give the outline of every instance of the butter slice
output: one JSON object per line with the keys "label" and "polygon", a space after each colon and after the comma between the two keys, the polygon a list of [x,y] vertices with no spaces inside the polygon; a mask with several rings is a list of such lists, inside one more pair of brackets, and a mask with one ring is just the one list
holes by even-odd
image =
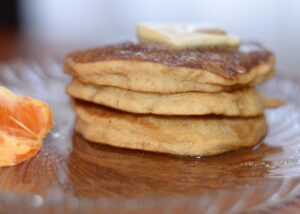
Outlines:
{"label": "butter slice", "polygon": [[186,48],[209,47],[219,47],[234,48],[239,46],[240,40],[238,37],[227,33],[227,32],[222,29],[209,24],[202,23],[198,24],[161,24],[147,23],[143,23],[138,25],[137,29],[137,33],[140,41],[144,42],[163,43],[170,45],[177,48]]}

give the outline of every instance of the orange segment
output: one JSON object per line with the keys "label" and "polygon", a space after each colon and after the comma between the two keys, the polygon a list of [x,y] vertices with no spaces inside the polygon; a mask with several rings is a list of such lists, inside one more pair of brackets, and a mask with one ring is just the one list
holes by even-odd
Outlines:
{"label": "orange segment", "polygon": [[34,156],[40,149],[42,145],[42,140],[51,129],[53,122],[51,110],[48,104],[36,99],[24,96],[17,96],[7,89],[0,86],[0,166],[14,165],[18,163],[26,160]]}

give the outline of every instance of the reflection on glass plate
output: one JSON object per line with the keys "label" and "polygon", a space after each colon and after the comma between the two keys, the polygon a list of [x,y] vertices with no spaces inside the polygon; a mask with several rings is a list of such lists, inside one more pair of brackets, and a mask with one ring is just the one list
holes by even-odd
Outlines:
{"label": "reflection on glass plate", "polygon": [[269,123],[269,134],[262,143],[256,147],[207,158],[182,158],[159,154],[121,149],[91,143],[84,140],[79,134],[73,133],[73,127],[74,115],[64,88],[69,79],[62,71],[62,67],[59,62],[49,57],[35,61],[25,60],[15,60],[8,64],[0,65],[0,83],[17,93],[28,95],[44,100],[52,106],[55,118],[55,126],[51,133],[46,139],[42,151],[34,158],[18,166],[0,169],[0,213],[8,208],[10,212],[56,211],[63,212],[116,211],[141,211],[145,212],[158,211],[172,212],[205,211],[209,213],[248,211],[270,211],[275,208],[281,211],[296,211],[300,196],[300,143],[300,80],[293,80],[288,77],[280,76],[264,85],[261,89],[269,94],[286,99],[287,103],[284,107],[266,112]]}

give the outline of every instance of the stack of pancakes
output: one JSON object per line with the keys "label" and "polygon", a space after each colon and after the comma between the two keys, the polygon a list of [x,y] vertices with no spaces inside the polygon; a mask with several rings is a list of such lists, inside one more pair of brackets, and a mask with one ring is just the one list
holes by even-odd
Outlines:
{"label": "stack of pancakes", "polygon": [[158,44],[134,43],[124,43],[100,48],[70,53],[65,60],[65,71],[72,75],[73,79],[67,88],[67,92],[73,99],[73,107],[77,115],[75,130],[91,141],[120,147],[181,155],[201,156],[217,154],[232,150],[257,144],[265,135],[267,131],[267,125],[263,112],[264,108],[275,107],[279,104],[277,100],[270,99],[256,91],[255,86],[273,76],[275,59],[273,54],[259,45],[250,43],[241,44],[237,50],[216,50],[178,49]]}

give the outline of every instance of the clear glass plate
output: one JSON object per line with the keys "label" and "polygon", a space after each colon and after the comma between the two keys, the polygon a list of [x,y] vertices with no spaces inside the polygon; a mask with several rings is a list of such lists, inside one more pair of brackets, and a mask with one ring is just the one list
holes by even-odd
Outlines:
{"label": "clear glass plate", "polygon": [[138,212],[172,212],[205,211],[209,213],[228,213],[244,211],[271,211],[275,209],[284,212],[297,211],[299,207],[300,187],[299,183],[300,173],[300,80],[290,78],[281,74],[264,85],[261,89],[267,93],[285,99],[288,103],[281,108],[266,111],[269,124],[269,133],[262,143],[255,147],[208,158],[183,158],[146,152],[134,151],[95,144],[85,141],[80,135],[73,132],[74,114],[69,104],[69,99],[65,92],[65,86],[70,78],[64,74],[60,62],[49,57],[33,61],[21,59],[0,66],[0,83],[17,93],[28,95],[44,100],[52,106],[55,118],[55,126],[44,142],[44,146],[37,156],[15,167],[8,167],[0,169],[0,213],[7,210],[12,213],[49,212],[75,212]]}

